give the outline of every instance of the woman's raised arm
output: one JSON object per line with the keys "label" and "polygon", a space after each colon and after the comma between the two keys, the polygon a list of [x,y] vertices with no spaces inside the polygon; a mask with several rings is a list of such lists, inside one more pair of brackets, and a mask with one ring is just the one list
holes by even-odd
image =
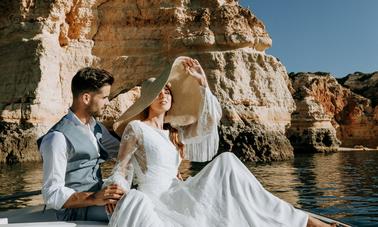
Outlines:
{"label": "woman's raised arm", "polygon": [[217,98],[213,95],[208,86],[206,76],[201,66],[197,60],[192,59],[186,61],[183,63],[187,73],[198,81],[198,83],[202,86],[201,93],[203,100],[197,122],[187,126],[179,127],[179,134],[181,142],[185,144],[185,151],[186,159],[193,161],[207,161],[211,160],[218,150],[219,137],[217,128],[222,115],[222,110]]}

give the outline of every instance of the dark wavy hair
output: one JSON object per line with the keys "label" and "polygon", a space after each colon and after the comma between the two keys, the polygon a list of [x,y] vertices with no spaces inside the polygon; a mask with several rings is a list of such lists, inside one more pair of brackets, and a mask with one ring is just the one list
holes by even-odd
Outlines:
{"label": "dark wavy hair", "polygon": [[90,67],[86,67],[81,69],[75,74],[75,75],[72,80],[71,85],[71,89],[73,96],[73,97],[77,97],[81,94],[87,92],[96,92],[104,86],[113,84],[114,80],[113,76],[108,72],[106,70]]}

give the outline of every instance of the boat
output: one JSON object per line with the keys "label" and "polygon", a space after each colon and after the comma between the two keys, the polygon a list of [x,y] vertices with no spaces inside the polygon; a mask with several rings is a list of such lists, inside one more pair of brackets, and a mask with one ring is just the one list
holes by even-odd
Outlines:
{"label": "boat", "polygon": [[63,221],[57,221],[56,219],[55,210],[49,209],[44,210],[44,205],[39,205],[35,206],[31,206],[29,207],[0,212],[0,226],[19,227],[49,226],[54,227],[54,226],[61,227],[103,227],[109,224],[105,222],[85,221],[71,221],[67,222]]}
{"label": "boat", "polygon": [[[34,206],[2,212],[0,212],[0,226],[19,227],[49,226],[54,227],[75,227],[73,226],[82,227],[100,227],[107,226],[107,222],[81,221],[66,222],[62,221],[56,221],[55,211],[51,209],[44,210],[44,205],[37,205],[39,206]],[[336,226],[343,227],[350,227],[350,225],[341,222],[324,216],[305,211],[305,212],[314,217],[326,223],[336,223]]]}

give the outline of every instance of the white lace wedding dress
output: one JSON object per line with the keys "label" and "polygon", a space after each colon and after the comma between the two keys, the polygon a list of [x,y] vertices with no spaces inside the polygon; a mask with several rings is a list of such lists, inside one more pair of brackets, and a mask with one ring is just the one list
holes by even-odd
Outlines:
{"label": "white lace wedding dress", "polygon": [[[118,203],[109,223],[110,226],[139,227],[160,226],[158,227],[181,226],[189,227],[256,226],[306,226],[308,215],[266,191],[251,173],[236,156],[228,152],[223,153],[217,157],[205,167],[195,176],[183,181],[177,180],[178,167],[181,160],[177,149],[171,142],[167,131],[154,128],[140,121],[131,121],[126,128],[121,141],[121,159],[114,169],[111,177],[107,180],[106,184],[115,183],[123,185],[128,192]],[[216,152],[218,141],[217,127],[221,114],[221,110],[218,102],[208,89],[203,89],[204,101],[199,121],[195,124],[179,130],[181,138],[186,143],[186,152],[192,160],[208,159]],[[138,185],[137,189],[130,189],[132,179]]]}

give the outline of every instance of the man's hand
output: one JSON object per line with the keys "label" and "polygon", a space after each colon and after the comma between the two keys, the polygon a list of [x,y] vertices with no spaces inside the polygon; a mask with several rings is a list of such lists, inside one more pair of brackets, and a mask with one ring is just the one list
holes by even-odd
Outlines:
{"label": "man's hand", "polygon": [[107,204],[116,204],[118,200],[122,197],[125,192],[120,186],[113,184],[104,188],[100,191],[94,194],[93,195],[95,205],[99,206],[103,206]]}
{"label": "man's hand", "polygon": [[65,208],[78,208],[92,206],[103,206],[107,204],[113,204],[115,205],[125,192],[120,186],[114,184],[108,186],[104,188],[100,191],[95,193],[93,192],[76,192],[70,196],[70,197],[65,203],[63,206]]}

